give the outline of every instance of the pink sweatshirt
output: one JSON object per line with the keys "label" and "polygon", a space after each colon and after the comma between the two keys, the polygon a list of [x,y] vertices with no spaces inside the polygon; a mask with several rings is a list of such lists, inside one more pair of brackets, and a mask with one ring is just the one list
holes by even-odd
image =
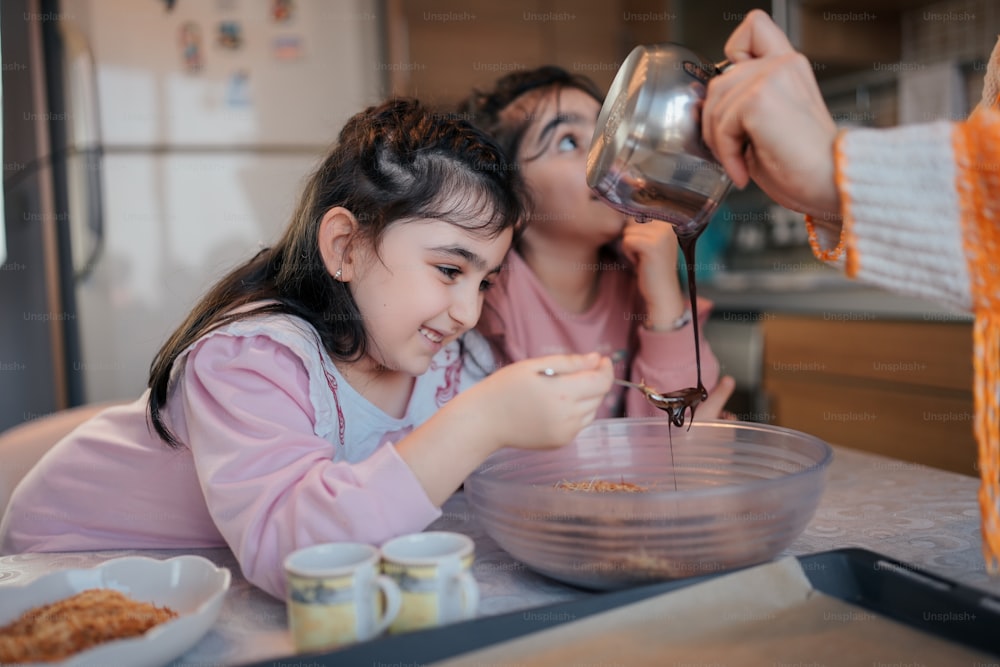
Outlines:
{"label": "pink sweatshirt", "polygon": [[[641,380],[661,391],[671,391],[696,385],[697,378],[692,323],[670,332],[652,332],[641,325],[646,311],[638,289],[635,273],[624,260],[612,261],[602,272],[597,298],[586,312],[576,314],[566,311],[555,302],[519,253],[512,251],[494,287],[488,291],[478,329],[491,344],[497,357],[508,362],[549,354],[598,352],[613,358],[617,377],[637,381]],[[639,417],[650,416],[663,417],[664,413],[651,406],[639,392],[616,385],[599,409],[598,418],[626,416]],[[710,391],[718,381],[719,363],[702,335],[701,342],[702,381]],[[698,298],[699,322],[704,323],[711,310],[711,301]]]}
{"label": "pink sweatshirt", "polygon": [[[0,527],[0,553],[138,548],[189,548],[229,545],[248,580],[279,598],[285,592],[281,562],[294,549],[319,542],[356,541],[378,544],[396,535],[420,531],[441,514],[391,444],[431,416],[443,403],[478,379],[477,371],[463,364],[455,343],[441,351],[426,374],[418,377],[405,418],[391,418],[352,389],[317,343],[314,330],[292,317],[272,316],[244,320],[200,339],[176,367],[168,401],[168,424],[186,448],[171,450],[147,425],[147,394],[133,403],[109,409],[81,426],[53,447],[16,488]],[[491,363],[487,347],[480,339],[476,359]]]}

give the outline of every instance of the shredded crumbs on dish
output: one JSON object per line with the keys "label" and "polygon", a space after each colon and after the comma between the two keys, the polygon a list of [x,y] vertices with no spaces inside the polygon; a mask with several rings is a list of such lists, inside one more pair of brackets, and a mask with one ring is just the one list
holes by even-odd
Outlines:
{"label": "shredded crumbs on dish", "polygon": [[610,482],[602,480],[595,479],[576,482],[566,480],[562,480],[555,484],[555,488],[562,490],[600,493],[615,492],[640,493],[648,491],[648,487],[626,482],[623,479],[618,482]]}
{"label": "shredded crumbs on dish", "polygon": [[48,662],[60,660],[104,642],[141,635],[154,626],[177,617],[178,613],[171,609],[133,600],[119,592],[107,589],[89,589],[59,601],[28,610],[12,623],[0,628],[0,664],[17,663]]}

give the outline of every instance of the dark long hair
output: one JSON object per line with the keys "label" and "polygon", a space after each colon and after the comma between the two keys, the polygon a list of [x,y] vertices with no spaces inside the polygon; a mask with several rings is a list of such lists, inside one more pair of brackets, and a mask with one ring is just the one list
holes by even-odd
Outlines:
{"label": "dark long hair", "polygon": [[174,362],[189,346],[210,331],[238,320],[265,313],[283,313],[298,316],[314,327],[324,347],[334,360],[355,361],[368,352],[368,339],[362,317],[347,285],[331,277],[318,250],[318,230],[325,213],[335,207],[346,207],[358,220],[358,240],[377,250],[387,228],[394,223],[417,219],[438,218],[494,238],[517,225],[524,214],[523,188],[516,170],[509,165],[504,152],[488,135],[453,114],[433,112],[414,100],[397,99],[369,108],[353,116],[344,126],[336,143],[307,182],[293,216],[281,239],[226,275],[208,291],[162,347],[151,364],[149,379],[149,417],[156,432],[171,448],[182,446],[163,420]]}
{"label": "dark long hair", "polygon": [[477,90],[459,103],[458,110],[462,116],[470,119],[472,123],[489,133],[498,143],[512,162],[516,162],[522,140],[533,119],[534,113],[526,117],[511,118],[502,114],[510,105],[528,93],[552,90],[557,93],[563,89],[577,89],[594,98],[599,104],[603,104],[604,94],[594,81],[582,74],[573,74],[558,66],[548,65],[529,70],[518,70],[504,76],[497,80],[492,91]]}

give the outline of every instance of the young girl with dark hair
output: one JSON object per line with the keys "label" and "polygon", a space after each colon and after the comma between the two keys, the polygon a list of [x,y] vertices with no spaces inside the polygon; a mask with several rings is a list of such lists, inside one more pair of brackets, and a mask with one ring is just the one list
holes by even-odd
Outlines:
{"label": "young girl with dark hair", "polygon": [[[478,328],[504,362],[516,361],[542,354],[596,351],[613,358],[617,377],[644,382],[664,392],[696,386],[696,361],[689,304],[680,284],[677,268],[678,244],[670,225],[658,222],[639,224],[601,202],[586,184],[586,159],[604,95],[591,80],[551,65],[513,73],[500,78],[491,92],[475,92],[459,106],[461,111],[495,138],[522,175],[531,201],[527,220],[494,290],[490,290]],[[639,416],[664,416],[639,393],[617,385],[601,405],[598,417]],[[717,392],[698,409],[699,419],[711,419],[718,416],[735,383],[724,377]],[[710,391],[718,382],[719,365],[708,344],[701,338],[702,381]],[[700,299],[697,310],[702,321],[709,315],[710,303]]]}
{"label": "young girl with dark hair", "polygon": [[[0,527],[3,552],[230,546],[249,581],[280,597],[283,592],[281,561],[292,550],[314,543],[347,540],[378,544],[396,535],[422,530],[440,514],[439,506],[490,453],[502,447],[544,448],[564,445],[590,420],[612,383],[611,361],[597,356],[552,356],[496,370],[488,346],[473,333],[486,291],[495,280],[523,213],[519,179],[493,141],[467,123],[432,113],[413,101],[399,100],[368,109],[352,118],[308,183],[284,237],[215,284],[152,361],[148,391],[134,403],[105,411],[60,441],[16,488]],[[542,378],[537,371],[549,366],[566,375]]]}

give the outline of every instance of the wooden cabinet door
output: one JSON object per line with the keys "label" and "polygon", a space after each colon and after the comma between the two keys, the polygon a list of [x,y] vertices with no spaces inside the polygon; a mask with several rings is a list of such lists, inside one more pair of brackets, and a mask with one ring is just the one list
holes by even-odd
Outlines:
{"label": "wooden cabinet door", "polygon": [[[636,0],[464,0],[460,3],[446,3],[439,0],[388,0],[387,5],[387,70],[391,90],[394,94],[416,96],[429,103],[448,106],[465,97],[475,88],[486,89],[505,73],[551,64],[558,65],[571,72],[590,76],[604,91],[608,88],[624,57],[636,43],[630,37],[632,6],[638,4]],[[654,19],[641,24],[646,30],[638,34],[647,39],[659,34],[658,41],[666,38],[670,14],[665,11],[658,13],[648,11],[640,15],[660,19],[658,27]]]}
{"label": "wooden cabinet door", "polygon": [[762,377],[774,423],[813,434],[830,442],[971,475],[977,474],[975,441],[973,436],[972,367],[972,335],[970,323],[910,322],[777,316],[764,320],[764,357]]}

